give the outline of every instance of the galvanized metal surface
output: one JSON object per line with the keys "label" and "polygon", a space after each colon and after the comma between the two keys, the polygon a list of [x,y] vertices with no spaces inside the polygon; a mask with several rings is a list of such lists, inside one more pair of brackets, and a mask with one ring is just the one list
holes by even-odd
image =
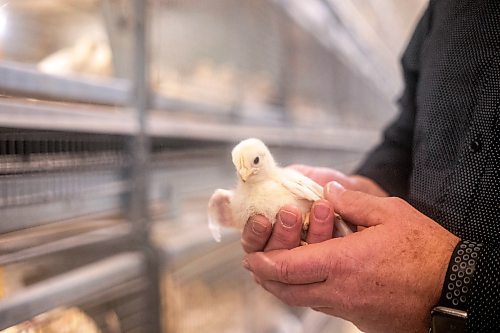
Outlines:
{"label": "galvanized metal surface", "polygon": [[53,241],[30,247],[11,253],[0,255],[0,265],[5,265],[46,255],[80,247],[93,245],[106,242],[110,243],[119,239],[124,239],[131,236],[131,227],[124,223],[120,225],[84,232],[80,234],[62,238]]}
{"label": "galvanized metal surface", "polygon": [[130,82],[119,79],[91,79],[84,77],[69,77],[57,76],[43,73],[34,68],[25,65],[9,62],[2,61],[0,64],[0,92],[4,93],[12,93],[18,96],[26,96],[42,98],[60,101],[67,101],[102,104],[109,105],[125,105],[128,99],[130,88]]}
{"label": "galvanized metal surface", "polygon": [[137,313],[133,316],[144,316],[140,319],[134,318],[134,322],[147,322],[150,326],[149,330],[153,333],[162,333],[162,305],[160,287],[159,255],[154,245],[150,243],[150,234],[151,220],[149,210],[149,181],[150,155],[151,144],[147,129],[150,103],[149,74],[149,62],[147,24],[148,3],[141,0],[131,0],[133,11],[133,33],[134,37],[133,60],[133,85],[130,105],[133,109],[135,121],[138,125],[138,131],[132,139],[130,152],[131,160],[130,178],[131,190],[126,205],[128,209],[128,218],[131,223],[137,248],[143,253],[145,260],[145,272],[149,281],[149,287],[146,291],[150,306],[149,311]]}
{"label": "galvanized metal surface", "polygon": [[0,300],[0,329],[4,329],[31,318],[37,315],[60,306],[72,305],[90,295],[97,297],[108,289],[139,276],[144,273],[144,256],[136,252],[131,252],[114,256],[74,270],[31,286],[22,291],[4,299]]}

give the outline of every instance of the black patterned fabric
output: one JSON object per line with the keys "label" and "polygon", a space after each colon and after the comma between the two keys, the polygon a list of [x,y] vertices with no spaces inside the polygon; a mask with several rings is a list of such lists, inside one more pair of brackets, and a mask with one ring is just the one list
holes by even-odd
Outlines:
{"label": "black patterned fabric", "polygon": [[[402,58],[405,81],[405,89],[400,101],[400,115],[386,130],[383,142],[371,152],[357,173],[372,178],[391,194],[402,197],[423,213],[432,218],[462,239],[452,256],[443,290],[442,301],[452,306],[465,308],[469,315],[467,325],[469,332],[500,332],[500,68],[500,0],[436,0],[430,2]],[[458,271],[454,273],[454,263],[467,263],[462,280],[458,280]],[[463,244],[472,251],[458,252]],[[465,276],[470,278],[465,288]]]}

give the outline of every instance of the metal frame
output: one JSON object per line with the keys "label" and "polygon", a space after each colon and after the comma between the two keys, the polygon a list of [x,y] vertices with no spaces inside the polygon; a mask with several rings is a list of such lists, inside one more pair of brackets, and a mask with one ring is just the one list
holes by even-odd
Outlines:
{"label": "metal frame", "polygon": [[150,147],[150,140],[147,130],[147,122],[150,103],[149,75],[149,65],[147,23],[147,2],[140,0],[133,0],[134,21],[134,45],[133,66],[135,70],[133,74],[133,84],[131,104],[138,127],[138,131],[132,139],[131,146],[131,152],[132,160],[130,174],[131,189],[128,204],[128,218],[132,223],[138,248],[144,253],[147,273],[150,283],[147,291],[151,307],[147,315],[151,327],[151,331],[160,333],[162,329],[162,309],[160,281],[160,262],[159,252],[151,242],[151,220],[149,212],[149,191]]}
{"label": "metal frame", "polygon": [[43,98],[51,100],[63,101],[82,102],[87,103],[90,101],[94,103],[106,105],[126,105],[129,99],[130,83],[128,80],[120,79],[113,79],[99,80],[83,77],[65,77],[52,75],[40,72],[35,68],[16,63],[6,62],[0,63],[0,77],[2,77],[0,84],[0,90],[17,95]]}
{"label": "metal frame", "polygon": [[[158,138],[182,138],[202,140],[234,142],[252,136],[258,136],[269,144],[275,144],[302,147],[313,147],[365,151],[379,138],[379,132],[372,129],[332,128],[324,129],[301,127],[288,127],[265,124],[250,124],[229,122],[232,126],[227,126],[228,122],[210,117],[196,120],[171,113],[167,115],[164,111],[154,110],[145,119],[146,124],[143,130],[147,135]],[[28,102],[15,100],[0,100],[0,128],[47,129],[65,131],[109,134],[134,135],[140,131],[139,125],[135,120],[132,112],[105,106],[91,106],[79,107],[56,104],[48,102]]]}
{"label": "metal frame", "polygon": [[18,262],[67,250],[90,245],[94,245],[100,243],[112,242],[121,239],[129,238],[131,234],[131,229],[129,225],[123,224],[107,227],[82,233],[75,236],[71,236],[49,242],[39,245],[24,248],[15,252],[6,254],[0,255],[0,265],[4,265]]}
{"label": "metal frame", "polygon": [[114,256],[36,284],[10,297],[0,300],[0,329],[4,329],[23,321],[28,320],[37,315],[60,306],[76,304],[83,299],[101,297],[109,289],[130,280],[141,276],[145,268],[143,255],[137,252],[131,252]]}
{"label": "metal frame", "polygon": [[[132,61],[133,75],[131,80],[115,79],[100,81],[82,77],[59,77],[38,72],[32,68],[12,63],[0,63],[0,90],[19,97],[0,99],[0,127],[30,131],[43,129],[79,135],[85,133],[116,135],[128,139],[128,148],[125,153],[111,151],[105,160],[88,158],[32,159],[28,162],[15,156],[0,156],[0,186],[7,191],[15,186],[2,186],[14,179],[16,185],[14,198],[11,192],[0,193],[0,207],[2,214],[0,233],[17,232],[21,229],[33,229],[54,221],[105,212],[117,212],[120,207],[127,207],[126,223],[102,226],[49,240],[4,252],[0,256],[0,266],[71,250],[128,240],[133,252],[122,253],[85,266],[33,285],[10,297],[0,301],[0,330],[59,306],[90,302],[95,311],[99,311],[100,301],[117,296],[128,297],[130,292],[140,290],[147,300],[134,300],[128,311],[145,302],[147,310],[141,320],[149,325],[147,333],[160,333],[162,328],[161,314],[160,271],[164,266],[173,267],[190,255],[213,247],[212,240],[200,232],[189,230],[177,236],[159,252],[152,243],[150,207],[154,200],[163,199],[163,179],[168,179],[168,190],[172,190],[171,205],[175,206],[175,195],[185,195],[178,188],[186,192],[199,190],[195,177],[179,179],[174,158],[168,153],[159,152],[151,155],[152,139],[185,139],[218,142],[233,142],[249,136],[258,136],[271,145],[323,149],[339,149],[358,153],[365,152],[378,137],[376,130],[325,129],[277,126],[276,122],[241,118],[236,114],[212,105],[183,100],[153,93],[149,87],[149,59],[147,47],[147,0],[129,0],[133,10],[132,27],[133,43]],[[221,175],[228,170],[213,167],[204,169],[204,175]],[[48,199],[37,192],[37,187],[51,187],[52,197]],[[78,176],[85,186],[80,186],[63,177],[66,173]],[[183,175],[199,173],[199,169],[186,170],[183,165]],[[237,241],[237,234],[231,234],[227,239],[229,243]],[[38,101],[17,98],[27,96],[46,100]],[[0,139],[0,152],[12,149],[3,146]],[[185,117],[184,111],[194,114],[198,117]],[[26,173],[34,176],[27,179],[21,179]],[[50,172],[48,177],[39,171]],[[90,177],[81,176],[90,171]],[[17,145],[14,138],[9,144]]]}
{"label": "metal frame", "polygon": [[[114,242],[121,242],[118,251],[130,248],[133,252],[118,254],[42,281],[23,289],[0,301],[0,329],[6,328],[60,306],[81,305],[91,300],[96,307],[105,297],[124,297],[134,291],[141,291],[141,297],[145,297],[142,313],[129,313],[125,324],[131,331],[144,329],[153,333],[161,332],[160,258],[150,239],[151,220],[149,216],[148,177],[150,142],[147,127],[150,92],[147,79],[148,67],[146,21],[147,3],[141,0],[130,0],[133,7],[134,76],[131,81],[114,79],[100,82],[89,79],[56,77],[14,64],[0,64],[1,90],[12,94],[54,100],[59,102],[26,101],[13,98],[0,100],[0,127],[21,129],[21,133],[5,130],[0,141],[0,184],[4,185],[0,197],[2,216],[1,233],[17,231],[21,235],[50,222],[80,215],[116,210],[120,207],[128,207],[127,222],[85,230],[30,245],[16,247],[1,254],[0,263],[5,265],[87,247],[104,246],[112,252]],[[42,134],[37,140],[35,129],[67,131],[78,137],[78,132],[121,136],[123,144],[128,143],[128,149],[122,152],[112,147],[101,147],[103,153],[95,152],[90,137],[73,144],[50,134]],[[64,104],[60,101],[95,103],[99,105]],[[51,190],[43,194],[43,188]],[[90,177],[81,178],[83,173]]]}

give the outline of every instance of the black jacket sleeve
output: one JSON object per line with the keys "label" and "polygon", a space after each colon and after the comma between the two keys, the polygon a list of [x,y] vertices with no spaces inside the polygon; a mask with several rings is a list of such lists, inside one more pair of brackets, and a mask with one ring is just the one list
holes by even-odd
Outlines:
{"label": "black jacket sleeve", "polygon": [[404,78],[404,90],[402,95],[398,102],[399,108],[399,114],[395,120],[387,127],[383,134],[383,139],[382,143],[369,153],[361,165],[355,173],[372,179],[391,195],[406,198],[408,190],[409,179],[412,166],[412,148],[414,125],[416,106],[415,102],[417,85],[419,73],[419,64],[420,50],[429,28],[430,16],[430,9],[427,9],[419,22],[415,31],[402,58],[402,66]]}
{"label": "black jacket sleeve", "polygon": [[[455,101],[452,107],[438,109],[443,112],[467,111],[467,105],[457,92],[466,92],[465,98],[471,102],[470,122],[460,128],[467,130],[463,136],[456,132],[459,122],[451,122],[448,131],[464,142],[463,148],[466,153],[453,155],[449,166],[457,169],[450,176],[452,191],[435,202],[417,201],[417,208],[462,238],[452,254],[445,280],[439,305],[466,310],[468,314],[467,326],[469,333],[500,332],[500,242],[497,235],[500,222],[498,192],[500,175],[498,166],[500,141],[500,112],[498,85],[500,81],[498,57],[500,34],[498,27],[500,8],[498,1],[431,1],[431,5],[424,14],[402,58],[405,88],[399,103],[399,115],[384,132],[382,143],[372,150],[356,173],[373,179],[391,195],[399,196],[412,202],[409,191],[414,195],[415,189],[409,187],[414,160],[419,162],[418,150],[414,148],[421,138],[415,129],[415,124],[418,119],[426,116],[423,108],[417,109],[416,104],[417,93],[422,99],[422,85],[416,88],[423,79],[420,73],[429,73],[429,68],[425,68],[423,63],[429,64],[429,58],[442,51],[445,44],[451,47],[446,54],[453,66],[436,65],[430,69],[436,71],[453,70],[452,74],[462,69],[460,65],[478,70],[465,72],[466,80],[455,82],[457,76],[449,74],[444,81],[452,88],[441,92],[440,97],[443,101]],[[443,145],[455,144],[444,133],[442,137],[434,137],[436,144]],[[475,147],[481,144],[481,138],[484,155],[480,155]],[[432,124],[437,131],[442,124]],[[467,138],[467,133],[473,134],[471,142]],[[432,119],[448,119],[446,113],[442,118],[436,117]],[[429,36],[431,20],[434,26]],[[420,197],[428,193],[421,190]],[[426,54],[426,58],[421,58],[422,51]],[[454,33],[454,38],[445,38]],[[454,178],[460,176],[460,183]],[[473,82],[469,86],[463,82]]]}

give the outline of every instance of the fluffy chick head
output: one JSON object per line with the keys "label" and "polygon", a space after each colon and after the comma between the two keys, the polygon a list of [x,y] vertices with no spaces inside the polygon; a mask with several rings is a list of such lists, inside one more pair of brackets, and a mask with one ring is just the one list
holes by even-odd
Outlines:
{"label": "fluffy chick head", "polygon": [[238,175],[242,181],[251,183],[266,179],[272,172],[276,164],[269,150],[261,140],[255,138],[251,138],[242,141],[232,149],[232,160]]}

